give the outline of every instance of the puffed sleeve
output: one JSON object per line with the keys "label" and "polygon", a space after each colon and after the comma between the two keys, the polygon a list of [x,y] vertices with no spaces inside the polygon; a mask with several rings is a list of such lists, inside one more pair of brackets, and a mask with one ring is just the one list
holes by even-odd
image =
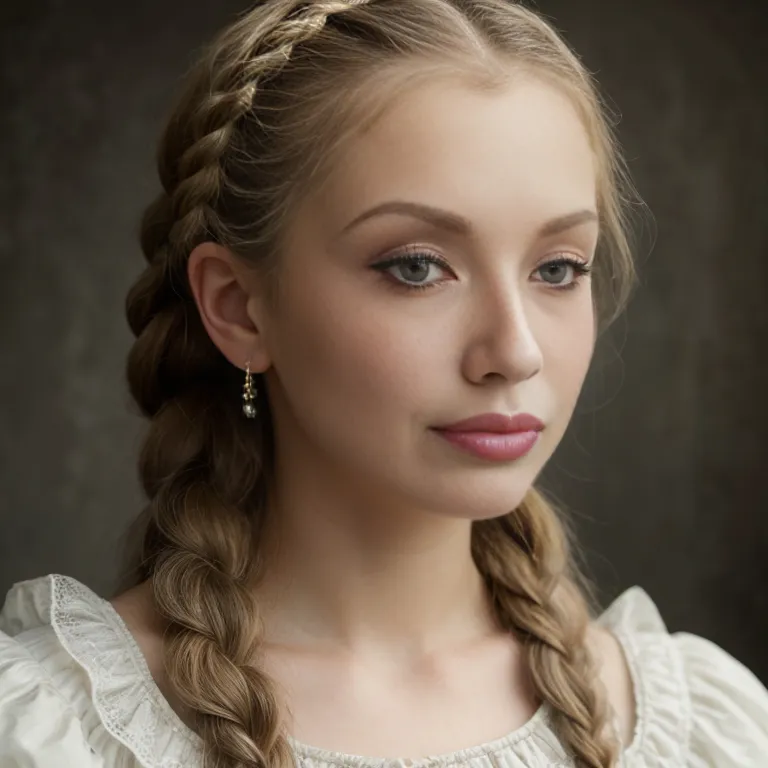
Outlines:
{"label": "puffed sleeve", "polygon": [[700,636],[679,632],[672,636],[679,649],[689,690],[691,709],[689,760],[689,768],[755,768],[768,765],[768,690],[749,669],[716,644]]}
{"label": "puffed sleeve", "polygon": [[80,720],[43,665],[29,653],[26,647],[0,630],[0,767],[5,768],[103,768],[104,762],[94,753],[86,740]]}

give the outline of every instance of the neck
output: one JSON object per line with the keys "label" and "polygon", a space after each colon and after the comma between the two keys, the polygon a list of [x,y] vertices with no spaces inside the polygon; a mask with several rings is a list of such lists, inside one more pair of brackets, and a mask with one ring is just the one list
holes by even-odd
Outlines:
{"label": "neck", "polygon": [[266,630],[265,642],[283,645],[324,645],[357,649],[387,646],[408,653],[424,652],[471,641],[494,633],[496,629],[485,586],[471,556],[471,520],[444,517],[430,512],[403,508],[392,499],[364,497],[351,493],[348,478],[344,498],[325,493],[316,484],[293,481],[274,496],[268,513],[272,524],[266,538],[264,575],[256,587]]}

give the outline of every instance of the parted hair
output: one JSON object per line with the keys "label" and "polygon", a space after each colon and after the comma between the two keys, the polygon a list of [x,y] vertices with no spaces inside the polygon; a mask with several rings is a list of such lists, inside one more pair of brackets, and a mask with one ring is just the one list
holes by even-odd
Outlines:
{"label": "parted hair", "polygon": [[[258,543],[268,512],[268,488],[273,459],[273,430],[267,393],[258,378],[257,419],[244,419],[241,409],[242,370],[228,362],[206,334],[187,278],[187,260],[193,248],[206,240],[218,243],[263,275],[272,302],[279,302],[281,242],[297,200],[318,187],[347,142],[370,125],[406,90],[437,77],[459,78],[477,88],[493,89],[519,74],[541,78],[568,94],[587,130],[595,158],[600,236],[592,280],[597,332],[603,331],[625,306],[635,278],[628,235],[628,212],[632,189],[614,133],[615,122],[590,73],[547,20],[511,0],[262,0],[220,32],[191,68],[161,137],[157,163],[162,190],[144,214],[140,241],[147,264],[126,298],[127,319],[135,338],[126,364],[129,389],[148,425],[138,464],[147,503],[137,522],[138,543],[124,570],[123,587],[149,581],[158,612],[165,619],[164,658],[166,674],[204,744],[205,768],[282,768],[294,762],[274,684],[259,666],[260,639],[259,606],[252,588],[264,566]],[[472,554],[488,588],[499,623],[520,641],[537,695],[550,705],[554,728],[579,767],[602,768],[615,764],[619,745],[610,728],[610,710],[586,636],[596,608],[567,521],[542,491],[532,488],[517,507],[499,518],[473,522]]]}

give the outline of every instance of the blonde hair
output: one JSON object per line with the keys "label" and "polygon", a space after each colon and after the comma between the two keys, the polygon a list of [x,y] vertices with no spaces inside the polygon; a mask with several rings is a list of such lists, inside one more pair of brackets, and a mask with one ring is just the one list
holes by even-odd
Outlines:
{"label": "blonde hair", "polygon": [[[140,459],[140,476],[149,501],[139,521],[142,541],[126,583],[151,582],[157,608],[167,621],[165,668],[176,695],[195,716],[195,729],[204,741],[207,767],[286,766],[293,761],[272,682],[255,664],[261,632],[252,584],[262,566],[257,544],[267,508],[267,487],[272,465],[272,424],[264,387],[259,385],[258,422],[243,419],[239,398],[243,372],[228,363],[205,332],[187,280],[186,263],[191,250],[202,241],[217,241],[266,276],[273,302],[279,301],[280,242],[295,202],[322,179],[347,140],[377,119],[402,91],[436,76],[462,77],[478,87],[494,87],[518,71],[548,80],[570,96],[590,137],[596,160],[601,239],[592,277],[598,330],[606,328],[627,301],[634,278],[625,218],[631,187],[612,132],[612,123],[587,70],[547,22],[519,4],[502,0],[264,0],[225,29],[195,64],[161,139],[158,164],[163,190],[143,218],[141,242],[148,265],[127,296],[127,318],[136,339],[128,358],[127,375],[132,395],[150,422]],[[542,493],[532,488],[518,507],[503,517],[474,523],[472,550],[502,625],[522,641],[536,693],[551,706],[557,732],[580,766],[612,766],[618,746],[606,733],[608,707],[585,639],[593,609],[588,585],[575,564],[568,529]]]}

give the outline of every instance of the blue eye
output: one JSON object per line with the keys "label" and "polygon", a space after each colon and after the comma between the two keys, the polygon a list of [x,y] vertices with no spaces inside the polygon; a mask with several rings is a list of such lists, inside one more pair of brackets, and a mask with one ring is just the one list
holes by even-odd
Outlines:
{"label": "blue eye", "polygon": [[[571,290],[577,287],[584,276],[591,272],[591,266],[573,257],[561,256],[539,266],[535,271],[546,275],[542,281],[556,290]],[[564,283],[557,279],[559,275],[565,274],[567,278],[569,268],[574,274],[573,278],[570,282]],[[551,281],[547,277],[552,277],[555,279]]]}
{"label": "blue eye", "polygon": [[[407,266],[409,270],[403,270],[399,273],[409,278],[425,280],[429,273],[430,266],[435,265],[449,271],[448,263],[437,257],[422,251],[411,253],[403,253],[381,263],[374,265],[375,269],[384,272],[394,267],[402,267]],[[426,290],[440,285],[443,281],[429,283],[425,282],[410,283],[396,278],[396,282],[409,290]]]}

